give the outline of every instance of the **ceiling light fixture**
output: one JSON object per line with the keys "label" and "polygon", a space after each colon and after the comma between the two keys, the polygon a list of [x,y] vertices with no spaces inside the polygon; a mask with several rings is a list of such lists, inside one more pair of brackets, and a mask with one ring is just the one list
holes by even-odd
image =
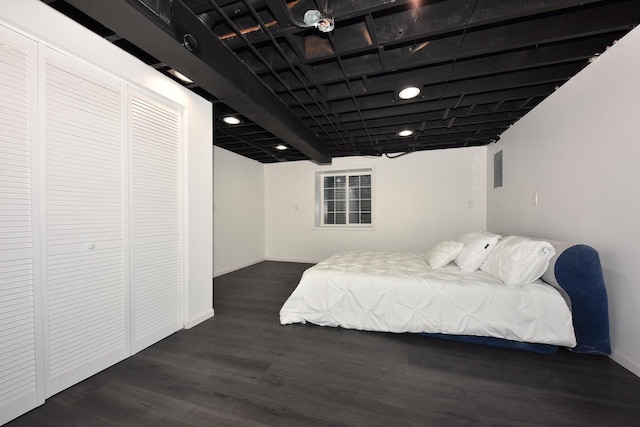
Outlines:
{"label": "ceiling light fixture", "polygon": [[406,129],[398,132],[397,135],[401,137],[407,137],[413,135],[414,132],[415,131]]}
{"label": "ceiling light fixture", "polygon": [[280,144],[275,147],[275,148],[282,151],[283,150],[285,150],[289,148],[286,145]]}
{"label": "ceiling light fixture", "polygon": [[279,3],[288,20],[294,25],[301,28],[309,28],[313,27],[324,33],[331,32],[335,27],[335,20],[332,14],[327,10],[322,11],[311,9],[306,11],[303,18],[303,22],[297,21],[293,16],[286,0]]}
{"label": "ceiling light fixture", "polygon": [[317,28],[320,32],[330,32],[334,29],[335,25],[334,19],[332,15],[328,13],[323,13],[317,10],[309,10],[305,12],[303,19],[304,19],[304,24],[308,27],[313,27]]}
{"label": "ceiling light fixture", "polygon": [[421,93],[421,89],[415,86],[410,86],[403,89],[398,92],[398,97],[402,99],[411,99],[416,97]]}
{"label": "ceiling light fixture", "polygon": [[168,73],[172,75],[183,82],[187,84],[192,84],[193,82],[192,80],[187,77],[183,74],[174,69],[170,69],[169,68]]}
{"label": "ceiling light fixture", "polygon": [[232,125],[236,125],[242,122],[235,116],[227,116],[222,119],[225,123]]}

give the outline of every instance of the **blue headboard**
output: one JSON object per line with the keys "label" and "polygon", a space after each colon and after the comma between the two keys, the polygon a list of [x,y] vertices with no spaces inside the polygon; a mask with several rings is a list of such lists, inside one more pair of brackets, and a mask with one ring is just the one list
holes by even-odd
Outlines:
{"label": "blue headboard", "polygon": [[571,351],[579,353],[598,354],[607,355],[611,353],[609,331],[608,300],[598,252],[590,246],[565,242],[547,240],[554,246],[556,253],[542,279],[553,286],[562,288],[570,300],[577,345]]}
{"label": "blue headboard", "polygon": [[[609,331],[608,300],[598,252],[590,246],[527,236],[522,236],[530,239],[546,241],[553,245],[556,252],[543,276],[542,280],[554,287],[562,294],[571,309],[577,345],[569,350],[578,353],[606,355],[611,354]],[[422,333],[425,335],[448,340],[467,342],[547,354],[553,354],[558,348],[553,345],[519,342],[490,337]]]}

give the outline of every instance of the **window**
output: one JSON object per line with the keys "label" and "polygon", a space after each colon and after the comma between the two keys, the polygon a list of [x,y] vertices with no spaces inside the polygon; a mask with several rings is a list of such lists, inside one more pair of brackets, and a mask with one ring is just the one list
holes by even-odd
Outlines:
{"label": "window", "polygon": [[372,227],[372,169],[365,170],[322,172],[316,173],[316,226],[347,226]]}

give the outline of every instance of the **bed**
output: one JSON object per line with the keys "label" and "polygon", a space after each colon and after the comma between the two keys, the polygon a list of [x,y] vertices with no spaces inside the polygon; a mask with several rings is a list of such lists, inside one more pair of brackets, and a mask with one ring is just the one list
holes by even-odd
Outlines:
{"label": "bed", "polygon": [[[483,262],[482,268],[466,272],[454,262],[433,269],[423,253],[345,252],[337,254],[305,271],[299,283],[280,311],[280,321],[282,325],[309,322],[317,325],[383,332],[424,334],[434,337],[551,354],[560,346],[579,353],[610,354],[607,298],[598,253],[588,245],[546,240],[545,244],[553,248],[541,278],[522,285],[508,287],[509,280],[485,267],[490,258]],[[506,269],[504,262],[496,265]]]}

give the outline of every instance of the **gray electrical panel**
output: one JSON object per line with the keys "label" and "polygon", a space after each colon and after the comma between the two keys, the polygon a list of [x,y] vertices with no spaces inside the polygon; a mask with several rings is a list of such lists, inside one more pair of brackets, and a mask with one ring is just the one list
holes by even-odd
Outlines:
{"label": "gray electrical panel", "polygon": [[494,183],[493,188],[503,187],[503,151],[501,150],[494,154],[494,174],[493,172],[494,179]]}

